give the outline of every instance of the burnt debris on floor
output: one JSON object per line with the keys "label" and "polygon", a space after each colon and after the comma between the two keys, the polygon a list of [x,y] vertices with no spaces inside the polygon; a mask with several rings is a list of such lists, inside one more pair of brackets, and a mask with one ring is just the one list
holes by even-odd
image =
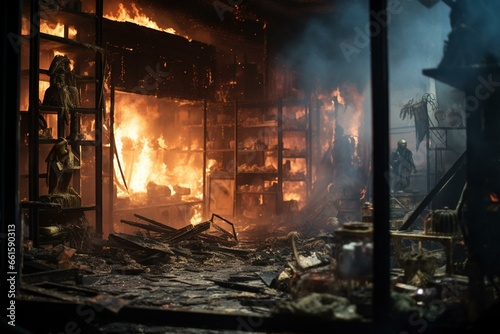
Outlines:
{"label": "burnt debris on floor", "polygon": [[[298,224],[304,217],[297,215],[278,217],[263,226],[257,219],[253,223],[233,222],[217,214],[213,214],[209,220],[176,228],[141,215],[135,215],[136,220],[122,220],[121,223],[134,226],[136,234],[114,233],[107,240],[89,237],[82,242],[73,242],[67,234],[64,242],[52,242],[36,248],[25,245],[20,301],[37,301],[94,307],[107,312],[97,312],[91,326],[98,333],[113,333],[125,330],[151,332],[172,322],[166,313],[145,324],[141,320],[152,316],[150,312],[186,312],[196,319],[210,314],[215,319],[220,315],[261,319],[252,325],[252,331],[277,332],[280,325],[283,330],[305,330],[294,325],[297,319],[313,319],[316,324],[335,321],[355,321],[361,324],[369,323],[372,319],[373,261],[372,223],[345,221],[332,218],[314,229],[306,223]],[[454,326],[464,321],[463,317],[452,316],[449,310],[463,310],[466,297],[467,278],[461,275],[459,263],[465,259],[454,259],[455,275],[446,275],[447,257],[444,251],[437,246],[429,247],[425,242],[408,240],[394,248],[391,275],[393,310],[392,317],[399,326],[410,326],[409,318],[412,314],[420,319],[431,319],[434,325]],[[193,323],[193,328],[242,328],[234,319],[224,319],[212,324]],[[283,319],[283,317],[293,319],[287,324],[276,325],[271,319]],[[136,316],[123,316],[133,310]]]}

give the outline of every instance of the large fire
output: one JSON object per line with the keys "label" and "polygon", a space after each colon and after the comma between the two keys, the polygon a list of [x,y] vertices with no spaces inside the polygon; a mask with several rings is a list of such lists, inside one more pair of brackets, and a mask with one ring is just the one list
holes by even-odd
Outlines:
{"label": "large fire", "polygon": [[336,171],[317,168],[313,165],[313,172],[312,177],[314,185],[319,180],[327,182],[333,182],[337,187],[346,188],[342,191],[351,193],[350,197],[355,198],[355,193],[359,193],[358,197],[360,201],[365,200],[366,196],[366,178],[369,171],[370,161],[369,150],[366,149],[366,143],[369,139],[364,128],[366,119],[363,106],[364,98],[355,85],[350,83],[345,83],[328,93],[318,95],[317,100],[321,119],[319,131],[319,146],[322,152],[314,152],[317,160],[321,166],[326,160],[331,161],[331,169],[335,163],[332,153],[335,147],[336,131],[339,125],[344,129],[344,134],[352,139],[354,143],[354,149],[352,159],[352,169],[347,173],[349,177],[342,173],[340,178],[333,180],[331,174],[336,175]]}
{"label": "large fire", "polygon": [[322,117],[322,127],[321,131],[323,132],[321,143],[324,152],[332,145],[335,135],[335,128],[338,124],[343,127],[346,135],[350,135],[356,139],[356,147],[355,152],[357,155],[357,146],[359,143],[359,137],[362,124],[363,108],[364,97],[357,89],[355,85],[351,83],[346,83],[335,89],[329,94],[322,94],[317,97],[321,104],[320,108]]}
{"label": "large fire", "polygon": [[[177,118],[178,123],[184,122],[176,115],[184,115],[186,108],[194,108],[191,104],[178,101],[163,101],[154,97],[123,93],[117,93],[115,111],[117,120],[115,124],[115,141],[117,156],[114,160],[115,180],[118,198],[129,198],[131,207],[137,206],[160,205],[187,199],[194,199],[203,200],[203,185],[202,154],[199,140],[186,137],[184,131],[180,129],[172,131],[173,119]],[[198,223],[202,212],[197,212],[190,223]],[[151,193],[152,185],[159,189],[167,189],[167,192]]]}

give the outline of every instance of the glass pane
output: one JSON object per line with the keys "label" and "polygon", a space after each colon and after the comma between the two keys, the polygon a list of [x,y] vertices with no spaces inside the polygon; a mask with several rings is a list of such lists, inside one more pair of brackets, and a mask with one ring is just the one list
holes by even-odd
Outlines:
{"label": "glass pane", "polygon": [[[390,183],[391,287],[395,297],[394,306],[401,297],[412,299],[419,316],[414,319],[402,319],[403,325],[410,328],[415,321],[421,321],[430,327],[443,325],[457,327],[464,319],[451,319],[448,312],[470,312],[467,300],[472,295],[467,292],[470,260],[464,225],[464,192],[468,177],[464,160],[467,144],[467,114],[465,93],[457,84],[461,79],[464,63],[445,64],[451,59],[460,59],[460,53],[451,56],[451,48],[455,48],[464,23],[468,21],[468,15],[479,15],[464,1],[456,1],[455,5],[445,1],[408,1],[401,5],[396,13],[391,16],[391,23],[388,27],[390,95],[390,126],[389,171],[386,178]],[[450,77],[459,79],[454,83],[442,71],[445,67],[454,74]],[[434,310],[433,305],[440,305]]]}

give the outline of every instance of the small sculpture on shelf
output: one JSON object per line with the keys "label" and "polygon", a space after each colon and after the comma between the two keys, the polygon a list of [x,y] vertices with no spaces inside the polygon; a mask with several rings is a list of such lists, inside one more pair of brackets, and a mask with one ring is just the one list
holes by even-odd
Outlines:
{"label": "small sculpture on shelf", "polygon": [[78,159],[68,146],[68,141],[63,138],[59,138],[58,142],[53,146],[46,159],[47,167],[47,184],[49,197],[59,199],[56,201],[62,201],[61,205],[64,207],[75,207],[81,205],[81,196],[76,192],[72,186],[73,177],[73,173],[81,168],[78,164]]}
{"label": "small sculpture on shelf", "polygon": [[75,75],[72,71],[70,65],[70,61],[68,57],[64,55],[56,55],[52,61],[48,72],[50,79],[50,86],[46,89],[42,105],[46,106],[61,107],[62,117],[64,118],[65,124],[69,124],[70,132],[67,139],[74,140],[82,139],[83,137],[80,131],[80,120],[79,113],[72,109],[80,107],[80,96],[76,84]]}

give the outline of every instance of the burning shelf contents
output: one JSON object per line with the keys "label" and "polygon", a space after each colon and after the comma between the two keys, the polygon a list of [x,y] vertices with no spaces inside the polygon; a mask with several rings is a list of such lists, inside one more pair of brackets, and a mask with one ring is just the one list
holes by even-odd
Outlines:
{"label": "burning shelf contents", "polygon": [[[203,196],[203,162],[203,157],[200,134],[201,129],[203,105],[199,103],[157,98],[149,96],[117,92],[115,100],[116,105],[115,110],[116,114],[115,133],[116,155],[114,159],[115,181],[117,201],[117,210],[122,211],[134,208],[159,207],[182,203],[201,203]],[[193,221],[199,219],[199,215],[193,215]]]}

